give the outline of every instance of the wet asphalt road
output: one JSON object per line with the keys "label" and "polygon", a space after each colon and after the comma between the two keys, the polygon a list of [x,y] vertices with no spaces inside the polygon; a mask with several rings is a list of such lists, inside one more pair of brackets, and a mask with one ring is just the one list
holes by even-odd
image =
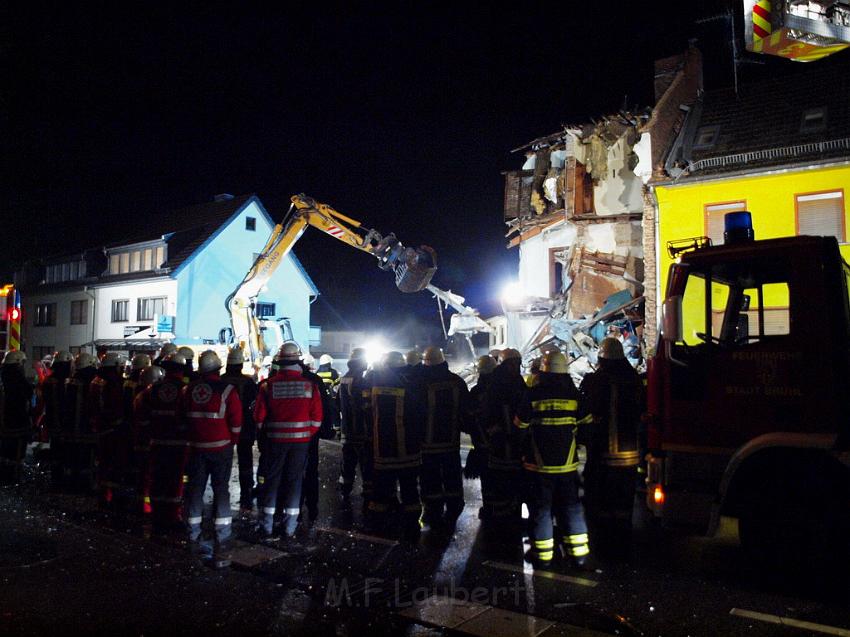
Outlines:
{"label": "wet asphalt road", "polygon": [[[320,473],[323,485],[318,520],[300,525],[297,543],[273,545],[283,555],[253,566],[214,571],[173,543],[150,540],[147,529],[136,520],[110,518],[98,512],[93,498],[51,492],[41,474],[32,470],[23,486],[0,489],[0,635],[109,634],[113,635],[216,634],[426,635],[446,633],[398,616],[398,612],[433,594],[446,595],[610,634],[683,635],[778,635],[829,634],[730,614],[733,609],[795,620],[850,631],[850,588],[846,574],[830,580],[813,572],[787,576],[759,572],[748,565],[738,546],[734,520],[726,520],[720,535],[710,540],[657,529],[638,518],[632,543],[605,544],[600,536],[590,535],[595,568],[581,572],[557,566],[548,573],[535,572],[524,563],[522,538],[484,528],[476,517],[481,500],[477,482],[466,482],[466,508],[455,529],[424,529],[418,539],[405,538],[397,527],[374,528],[363,521],[358,485],[348,505],[341,504],[336,492],[340,446],[323,440]],[[251,527],[251,519],[235,519],[234,532],[238,536]],[[238,498],[238,484],[234,470],[234,505]],[[519,634],[490,628],[492,635]]]}

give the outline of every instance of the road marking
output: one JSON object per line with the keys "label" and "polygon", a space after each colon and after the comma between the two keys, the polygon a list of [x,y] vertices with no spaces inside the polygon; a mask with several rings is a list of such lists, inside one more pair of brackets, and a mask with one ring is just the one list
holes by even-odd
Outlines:
{"label": "road marking", "polygon": [[351,538],[389,546],[397,546],[399,542],[389,539],[360,533],[355,531],[347,530],[331,527],[318,527],[317,530],[323,532],[339,535],[342,535]]}
{"label": "road marking", "polygon": [[504,563],[492,561],[484,561],[483,565],[493,568],[522,574],[526,574],[547,579],[562,581],[589,587],[595,587],[600,583],[596,581],[584,578],[565,575],[544,570],[533,569],[531,566],[520,566]]}
{"label": "road marking", "polygon": [[774,615],[741,609],[735,608],[730,610],[730,615],[754,620],[817,632],[844,637],[850,637],[850,629],[842,628],[798,620],[791,618]]}

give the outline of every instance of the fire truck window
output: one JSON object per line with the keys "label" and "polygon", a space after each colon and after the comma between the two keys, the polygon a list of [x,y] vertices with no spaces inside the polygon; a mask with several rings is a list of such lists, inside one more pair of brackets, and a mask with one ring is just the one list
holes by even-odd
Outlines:
{"label": "fire truck window", "polygon": [[[762,284],[761,288],[764,307],[763,315],[764,321],[763,330],[759,320],[759,288],[749,288],[744,290],[745,297],[749,297],[748,307],[744,307],[743,314],[747,317],[748,331],[744,342],[753,342],[764,336],[790,335],[790,293],[788,284],[784,282]],[[739,342],[742,340],[739,335]]]}
{"label": "fire truck window", "polygon": [[721,332],[726,314],[730,295],[730,288],[727,284],[716,281],[712,281],[712,297],[711,301],[712,309],[712,318],[711,335],[719,340]]}
{"label": "fire truck window", "polygon": [[696,334],[706,332],[705,317],[705,279],[695,275],[690,275],[687,280],[682,302],[682,322],[683,326],[682,335],[683,342],[688,345],[698,345],[706,342]]}

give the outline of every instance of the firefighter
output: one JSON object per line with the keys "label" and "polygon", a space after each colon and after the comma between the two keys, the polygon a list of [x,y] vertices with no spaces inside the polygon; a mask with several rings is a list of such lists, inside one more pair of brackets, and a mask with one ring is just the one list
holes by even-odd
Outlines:
{"label": "firefighter", "polygon": [[239,395],[233,386],[220,378],[222,363],[215,351],[207,350],[199,356],[198,377],[182,389],[177,416],[185,421],[187,434],[191,449],[188,465],[188,475],[186,507],[189,546],[194,553],[200,550],[203,497],[208,481],[212,483],[213,497],[215,540],[213,559],[216,566],[226,566],[226,561],[221,555],[230,545],[232,516],[230,505],[229,483],[233,461],[233,448],[237,444],[241,430],[243,413]]}
{"label": "firefighter", "polygon": [[240,509],[243,514],[249,514],[253,509],[253,505],[255,484],[253,451],[256,440],[256,429],[253,418],[253,412],[257,395],[257,384],[251,376],[242,373],[244,362],[244,355],[242,350],[239,346],[231,348],[228,352],[225,373],[222,377],[223,380],[235,386],[239,394],[243,410],[242,428],[237,446],[238,471],[240,488]]}
{"label": "firefighter", "polygon": [[150,488],[151,484],[150,463],[150,415],[139,410],[140,398],[146,389],[163,378],[164,370],[158,366],[149,366],[144,368],[138,378],[137,384],[138,390],[133,398],[132,417],[132,432],[131,436],[134,452],[133,456],[135,476],[135,487],[142,515],[147,515],[152,513]]}
{"label": "firefighter", "polygon": [[32,434],[31,414],[33,394],[33,387],[25,377],[24,368],[26,357],[23,352],[13,350],[5,354],[0,371],[3,392],[2,421],[0,421],[0,485],[18,484],[22,476],[22,469],[28,443]]}
{"label": "firefighter", "polygon": [[90,385],[88,414],[90,418],[92,431],[96,433],[98,438],[97,461],[97,477],[101,506],[114,509],[122,484],[123,472],[126,467],[126,447],[123,443],[122,432],[122,424],[124,415],[123,402],[123,379],[121,372],[126,362],[126,357],[116,352],[108,352],[102,358],[100,367]]}
{"label": "firefighter", "polygon": [[464,470],[464,476],[470,479],[481,478],[482,484],[486,482],[486,471],[488,454],[487,417],[488,410],[487,397],[492,378],[492,374],[497,365],[497,361],[487,354],[478,358],[476,365],[478,376],[476,384],[470,391],[469,432],[474,446],[469,452]]}
{"label": "firefighter", "polygon": [[194,366],[194,361],[195,353],[193,349],[187,346],[180,346],[177,351],[185,358],[186,362],[184,370],[184,383],[188,384],[190,382],[199,378],[201,373],[195,371]]}
{"label": "firefighter", "polygon": [[578,425],[590,420],[583,415],[579,393],[568,373],[566,357],[560,352],[548,352],[542,359],[538,383],[526,392],[515,418],[515,430],[522,447],[522,460],[530,482],[529,505],[532,528],[532,562],[536,565],[546,565],[552,562],[555,547],[553,517],[562,533],[563,549],[577,567],[583,566],[589,553],[587,528],[583,508],[579,498],[578,461],[576,446],[576,430]]}
{"label": "firefighter", "polygon": [[160,350],[159,355],[152,361],[152,365],[161,367],[162,361],[168,356],[177,352],[177,346],[172,343],[165,343]]}
{"label": "firefighter", "polygon": [[316,373],[321,377],[329,394],[335,395],[339,384],[339,380],[340,376],[336,369],[333,368],[333,358],[327,354],[323,354],[319,360],[319,367]]}
{"label": "firefighter", "polygon": [[[307,354],[301,362],[301,366],[304,377],[316,383],[321,396],[322,408],[322,421],[318,435],[312,437],[309,443],[307,461],[302,489],[301,504],[307,508],[309,519],[314,521],[318,516],[319,480],[319,439],[330,439],[334,437],[334,428],[333,424],[334,412],[337,411],[336,403],[322,377],[312,371],[313,357]],[[278,509],[286,508],[283,499],[283,492],[278,490]]]}
{"label": "firefighter", "polygon": [[134,355],[130,362],[130,371],[123,385],[124,418],[122,425],[122,443],[125,447],[127,459],[126,484],[128,491],[135,491],[136,499],[134,509],[145,515],[151,512],[149,495],[146,491],[145,475],[147,470],[149,450],[146,437],[138,431],[135,420],[134,405],[135,398],[146,386],[140,380],[145,371],[151,368],[151,359],[148,354],[140,353]]}
{"label": "firefighter", "polygon": [[404,374],[405,361],[400,352],[388,352],[382,365],[372,370],[368,378],[368,404],[366,411],[372,428],[373,462],[373,494],[368,503],[368,511],[372,514],[385,514],[400,507],[396,493],[398,489],[401,499],[402,519],[407,530],[418,532],[421,507],[417,478],[422,468],[421,444],[424,437],[424,396],[421,385],[410,381]]}
{"label": "firefighter", "polygon": [[420,480],[423,504],[423,522],[433,525],[441,522],[445,513],[445,520],[450,523],[457,519],[462,512],[464,504],[462,471],[460,455],[460,434],[466,427],[470,406],[469,392],[466,383],[457,375],[451,372],[440,348],[432,346],[427,348],[423,354],[424,367],[419,375],[425,392],[425,434],[422,444],[422,466]]}
{"label": "firefighter", "polygon": [[365,350],[361,348],[353,348],[348,363],[348,371],[341,377],[339,385],[339,402],[341,414],[341,434],[342,452],[341,471],[339,481],[340,493],[345,500],[352,492],[358,464],[360,468],[361,486],[364,501],[368,501],[371,489],[371,447],[370,443],[371,425],[366,421],[363,402],[364,376],[367,366]]}
{"label": "firefighter", "polygon": [[633,504],[640,456],[639,447],[639,429],[644,406],[644,390],[641,378],[625,357],[623,348],[618,338],[606,337],[600,344],[598,370],[585,376],[580,389],[587,411],[593,415],[593,427],[581,428],[586,437],[587,459],[584,471],[585,503],[590,521],[597,520],[611,531],[618,533],[630,532]]}
{"label": "firefighter", "polygon": [[300,511],[300,501],[309,445],[321,426],[322,410],[320,383],[305,378],[300,362],[302,353],[295,342],[287,342],[282,345],[275,357],[277,372],[260,384],[254,415],[258,429],[264,430],[265,440],[261,468],[264,480],[259,526],[256,531],[261,539],[273,539],[279,489],[283,509],[280,514],[282,534],[291,539],[295,531]]}
{"label": "firefighter", "polygon": [[[182,508],[184,488],[186,480],[185,471],[190,451],[185,420],[178,417],[180,393],[184,386],[183,379],[185,364],[185,358],[175,352],[166,355],[160,362],[164,376],[155,380],[136,397],[134,408],[138,422],[147,422],[149,447],[148,468],[146,474],[147,486],[150,497],[153,531],[158,534],[172,533],[182,529],[184,520]],[[157,371],[160,367],[149,367],[153,376],[160,376]]]}
{"label": "firefighter", "polygon": [[482,505],[479,515],[482,519],[492,521],[500,525],[500,530],[514,531],[521,518],[521,504],[523,500],[523,476],[520,450],[513,436],[513,422],[526,388],[521,372],[521,355],[516,349],[506,349],[499,352],[500,361],[492,373],[485,399],[486,410],[483,415],[487,442],[487,467],[482,480]]}
{"label": "firefighter", "polygon": [[90,414],[89,388],[96,376],[99,362],[96,356],[86,352],[80,352],[75,358],[73,375],[67,380],[62,411],[62,432],[65,462],[65,474],[63,480],[70,488],[86,491],[93,491],[96,487],[96,466],[97,436],[92,429]]}
{"label": "firefighter", "polygon": [[54,355],[50,374],[41,383],[41,398],[44,410],[43,423],[50,439],[50,459],[49,463],[53,487],[61,487],[66,466],[68,462],[65,451],[63,446],[65,442],[62,429],[63,407],[65,401],[66,381],[71,376],[73,363],[73,355],[66,351],[57,351]]}

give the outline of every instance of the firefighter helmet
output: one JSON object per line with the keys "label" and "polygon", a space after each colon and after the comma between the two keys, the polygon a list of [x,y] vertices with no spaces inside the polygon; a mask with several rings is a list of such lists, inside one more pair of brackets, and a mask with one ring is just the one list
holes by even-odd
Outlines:
{"label": "firefighter helmet", "polygon": [[123,368],[126,364],[127,360],[124,355],[116,352],[107,352],[101,360],[101,367],[106,368],[112,367],[117,368]]}
{"label": "firefighter helmet", "polygon": [[434,346],[430,346],[423,352],[423,362],[425,366],[434,366],[446,362],[442,351],[439,347]]}
{"label": "firefighter helmet", "polygon": [[366,357],[365,349],[358,347],[352,349],[348,360],[364,360]]}
{"label": "firefighter helmet", "polygon": [[73,355],[69,352],[60,350],[53,354],[53,363],[71,363],[74,359]]}
{"label": "firefighter helmet", "polygon": [[477,370],[480,375],[486,375],[492,373],[497,365],[496,359],[489,355],[485,355],[478,358],[476,365]]}
{"label": "firefighter helmet", "polygon": [[75,359],[75,368],[79,370],[98,366],[98,360],[96,356],[87,352],[79,352]]}
{"label": "firefighter helmet", "polygon": [[227,365],[242,365],[244,362],[244,356],[243,352],[241,348],[237,346],[229,349],[227,357]]}
{"label": "firefighter helmet", "polygon": [[136,354],[132,359],[131,366],[132,370],[139,370],[144,369],[151,366],[151,359],[149,355],[141,353],[143,354]]}
{"label": "firefighter helmet", "polygon": [[601,342],[598,354],[599,358],[611,360],[621,360],[625,358],[622,345],[618,339],[610,337],[606,337]]}
{"label": "firefighter helmet", "polygon": [[176,351],[165,356],[162,361],[162,365],[166,370],[176,368],[183,369],[187,362],[186,358],[181,354]]}
{"label": "firefighter helmet", "polygon": [[405,360],[407,365],[413,366],[421,364],[423,359],[422,354],[417,350],[409,350],[405,355]]}
{"label": "firefighter helmet", "polygon": [[406,364],[404,356],[400,352],[396,351],[390,351],[385,354],[384,359],[384,363],[386,367],[391,368],[397,368],[404,367]]}
{"label": "firefighter helmet", "polygon": [[199,358],[198,367],[198,371],[201,373],[212,373],[220,371],[222,363],[217,353],[211,350],[207,350],[202,352]]}
{"label": "firefighter helmet", "polygon": [[178,348],[177,353],[178,353],[185,357],[187,363],[193,361],[195,356],[195,353],[193,349],[187,346],[182,346]]}
{"label": "firefighter helmet", "polygon": [[302,362],[309,370],[313,370],[315,366],[315,358],[310,354],[308,353],[303,355]]}
{"label": "firefighter helmet", "polygon": [[22,365],[26,362],[27,358],[24,352],[17,350],[13,350],[6,353],[3,359],[3,365]]}
{"label": "firefighter helmet", "polygon": [[158,366],[148,366],[141,373],[139,381],[142,386],[148,386],[162,379],[165,375],[164,369]]}
{"label": "firefighter helmet", "polygon": [[274,358],[275,361],[285,361],[296,362],[301,360],[302,354],[299,345],[293,341],[286,341],[279,349]]}
{"label": "firefighter helmet", "polygon": [[163,359],[170,354],[176,353],[178,349],[176,345],[172,343],[165,343],[162,347],[159,354],[160,359]]}
{"label": "firefighter helmet", "polygon": [[511,348],[507,348],[499,351],[499,362],[501,363],[511,359],[521,359],[522,357],[520,353],[517,349]]}
{"label": "firefighter helmet", "polygon": [[545,373],[560,374],[568,374],[568,363],[565,355],[559,351],[554,351],[552,352],[547,352],[542,358],[540,366],[540,371]]}
{"label": "firefighter helmet", "polygon": [[319,361],[319,365],[333,365],[334,360],[333,359],[329,354],[324,354],[320,357]]}

